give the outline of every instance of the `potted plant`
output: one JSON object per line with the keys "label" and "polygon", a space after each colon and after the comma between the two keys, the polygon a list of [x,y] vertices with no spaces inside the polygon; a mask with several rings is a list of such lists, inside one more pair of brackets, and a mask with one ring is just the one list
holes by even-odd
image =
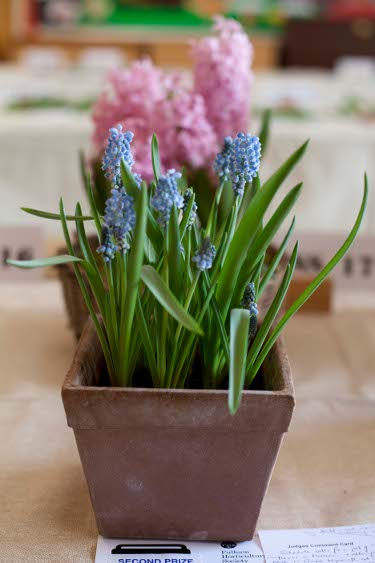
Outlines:
{"label": "potted plant", "polygon": [[[279,311],[291,281],[298,256],[298,241],[294,247],[279,287],[264,317],[258,322],[257,303],[285,251],[295,223],[293,218],[274,260],[264,269],[265,252],[301,194],[302,183],[290,190],[268,220],[264,217],[277,190],[305,152],[306,142],[263,184],[259,175],[261,145],[258,137],[240,133],[234,138],[226,137],[223,150],[217,155],[213,166],[221,181],[204,228],[198,226],[194,191],[179,172],[161,169],[157,139],[152,137],[152,160],[154,177],[149,186],[132,172],[131,133],[112,127],[103,159],[103,168],[113,187],[102,217],[98,212],[88,174],[86,183],[91,212],[84,216],[78,203],[74,215],[66,215],[62,199],[58,214],[31,211],[42,216],[61,221],[69,254],[37,261],[8,262],[24,268],[71,262],[91,316],[61,391],[69,426],[73,427],[100,533],[112,537],[212,540],[227,538],[240,541],[251,538],[283,436],[287,432],[294,406],[294,395],[289,364],[283,341],[279,337],[285,325],[342,258],[357,235],[365,210],[368,190],[366,177],[362,204],[354,226],[344,244],[294,304],[283,314]],[[233,205],[224,225],[217,225],[219,203],[229,182],[234,193]],[[84,222],[93,220],[98,234],[98,251],[104,263],[100,270],[87,241]],[[81,255],[75,253],[68,227],[69,220],[75,223]]]}

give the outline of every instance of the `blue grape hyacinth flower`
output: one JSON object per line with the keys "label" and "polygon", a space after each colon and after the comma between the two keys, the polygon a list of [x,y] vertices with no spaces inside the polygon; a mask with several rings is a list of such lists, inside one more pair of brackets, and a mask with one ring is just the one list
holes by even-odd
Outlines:
{"label": "blue grape hyacinth flower", "polygon": [[218,153],[215,159],[213,164],[213,168],[217,175],[224,181],[228,181],[230,178],[230,154],[233,141],[232,137],[228,136],[224,138],[224,145],[222,151]]}
{"label": "blue grape hyacinth flower", "polygon": [[[194,224],[196,220],[198,207],[195,201],[194,202],[192,206],[190,215],[189,220],[187,224],[187,229],[191,229]],[[186,189],[183,195],[183,212],[185,213],[191,198],[192,198],[194,194],[193,189],[189,188],[187,189]]]}
{"label": "blue grape hyacinth flower", "polygon": [[103,157],[102,168],[105,172],[105,177],[112,181],[115,185],[117,183],[117,179],[121,176],[121,171],[120,166],[122,158],[131,169],[134,163],[130,145],[134,135],[131,131],[123,132],[122,129],[122,125],[119,124],[109,130],[110,134],[109,135],[106,149]]}
{"label": "blue grape hyacinth flower", "polygon": [[124,188],[113,188],[111,191],[111,196],[107,199],[105,208],[104,223],[110,234],[114,237],[118,250],[125,253],[129,248],[126,238],[129,232],[134,228],[136,221],[136,217],[133,198],[128,194],[126,192]]}
{"label": "blue grape hyacinth flower", "polygon": [[261,144],[259,138],[250,134],[238,133],[234,140],[230,137],[225,138],[223,150],[217,155],[213,166],[216,173],[224,180],[230,180],[233,186],[233,190],[236,196],[241,196],[244,192],[245,185],[250,182],[258,173],[261,156]]}
{"label": "blue grape hyacinth flower", "polygon": [[151,199],[151,206],[159,213],[158,222],[164,226],[168,224],[170,217],[171,210],[174,204],[177,209],[181,209],[183,207],[184,201],[178,189],[177,180],[181,177],[181,173],[177,172],[173,169],[169,169],[166,174],[160,176],[153,196]]}
{"label": "blue grape hyacinth flower", "polygon": [[256,297],[255,284],[251,281],[246,287],[242,298],[241,305],[244,309],[248,309],[250,314],[249,336],[252,338],[255,336],[257,329],[257,318],[259,313],[256,301]]}
{"label": "blue grape hyacinth flower", "polygon": [[103,255],[104,262],[109,262],[114,259],[117,250],[117,246],[114,244],[113,239],[107,227],[103,226],[101,234],[101,245],[97,248],[97,252]]}
{"label": "blue grape hyacinth flower", "polygon": [[216,255],[216,251],[215,247],[211,242],[210,237],[206,237],[202,242],[200,249],[197,251],[192,259],[193,262],[195,262],[197,269],[201,271],[206,270],[211,268]]}

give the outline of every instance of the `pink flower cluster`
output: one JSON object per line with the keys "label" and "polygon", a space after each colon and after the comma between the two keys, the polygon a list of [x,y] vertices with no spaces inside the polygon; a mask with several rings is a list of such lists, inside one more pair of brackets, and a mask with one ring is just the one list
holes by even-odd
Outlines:
{"label": "pink flower cluster", "polygon": [[107,141],[109,128],[119,124],[135,133],[132,146],[135,162],[135,169],[146,181],[153,177],[150,153],[151,134],[156,133],[159,141],[161,162],[164,169],[187,167],[191,170],[211,167],[212,161],[222,144],[224,136],[247,130],[249,114],[252,48],[247,36],[236,22],[217,17],[215,27],[216,35],[195,42],[192,48],[194,63],[194,82],[192,88],[187,85],[181,72],[168,73],[157,67],[149,59],[134,62],[128,69],[111,71],[106,86],[94,106],[93,113],[94,131],[92,141],[93,154],[97,157],[102,154]]}
{"label": "pink flower cluster", "polygon": [[208,119],[214,130],[218,139],[223,140],[226,135],[234,136],[239,132],[247,132],[250,108],[250,93],[252,78],[251,68],[253,57],[253,49],[248,37],[238,22],[218,16],[215,20],[214,29],[217,35],[207,37],[195,43],[193,47],[194,71],[194,90],[204,98]]}

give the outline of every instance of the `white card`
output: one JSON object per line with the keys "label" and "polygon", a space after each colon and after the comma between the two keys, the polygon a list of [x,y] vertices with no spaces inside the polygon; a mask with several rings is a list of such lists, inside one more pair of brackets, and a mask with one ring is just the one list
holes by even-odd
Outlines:
{"label": "white card", "polygon": [[361,526],[347,526],[331,528],[326,528],[291,530],[259,531],[259,535],[264,553],[266,563],[375,563],[375,525],[363,525]]}
{"label": "white card", "polygon": [[264,563],[263,553],[257,538],[252,541],[238,543],[234,542],[223,542],[219,543],[207,542],[144,540],[108,539],[99,536],[97,546],[95,563],[254,563]]}

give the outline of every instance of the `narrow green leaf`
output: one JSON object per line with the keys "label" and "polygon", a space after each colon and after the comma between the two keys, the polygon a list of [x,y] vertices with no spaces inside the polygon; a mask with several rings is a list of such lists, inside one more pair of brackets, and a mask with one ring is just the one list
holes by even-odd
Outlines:
{"label": "narrow green leaf", "polygon": [[[84,224],[78,220],[76,222],[76,228],[78,240],[82,254],[86,262],[82,262],[82,266],[84,269],[102,316],[104,317],[105,309],[105,291],[99,269],[86,235]],[[82,214],[81,206],[78,202],[75,210],[76,216],[80,217]]]}
{"label": "narrow green leaf", "polygon": [[162,250],[163,246],[163,235],[157,222],[152,214],[150,209],[148,209],[147,232],[148,237],[153,246],[155,251],[158,256]]}
{"label": "narrow green leaf", "polygon": [[290,212],[298,198],[302,189],[302,184],[300,184],[288,192],[268,222],[260,233],[256,237],[252,244],[248,255],[243,263],[238,279],[234,293],[235,297],[242,294],[248,281],[249,274],[261,258],[272,240],[273,240],[281,225]]}
{"label": "narrow green leaf", "polygon": [[40,259],[28,260],[23,261],[21,260],[13,260],[9,259],[5,262],[9,265],[14,266],[19,268],[30,269],[44,267],[52,266],[61,264],[65,264],[75,262],[81,262],[80,258],[74,256],[64,255],[57,256]]}
{"label": "narrow green leaf", "polygon": [[177,181],[178,188],[181,194],[182,193],[188,188],[188,176],[187,172],[186,167],[183,167],[181,170],[181,176]]}
{"label": "narrow green leaf", "polygon": [[285,252],[287,245],[294,230],[295,222],[295,217],[294,217],[285,237],[284,238],[278,250],[270,262],[266,272],[263,277],[260,284],[258,294],[258,299],[262,295],[265,288],[271,279],[277,268]]}
{"label": "narrow green leaf", "polygon": [[125,387],[128,384],[130,375],[129,371],[130,347],[131,336],[134,329],[133,322],[135,312],[137,296],[139,289],[139,285],[144,254],[144,250],[146,237],[148,200],[147,186],[145,182],[141,183],[140,196],[136,203],[136,220],[129,258],[127,272],[127,288],[124,308],[121,312],[121,317],[120,340],[122,347],[122,353],[121,362],[123,379],[122,383]]}
{"label": "narrow green leaf", "polygon": [[258,190],[244,214],[242,219],[232,240],[218,281],[217,294],[217,300],[221,305],[221,311],[227,311],[229,307],[230,301],[236,286],[238,276],[244,261],[245,260],[258,228],[262,224],[263,217],[268,208],[270,203],[283,181],[295,166],[303,155],[307,147],[307,142],[295,151],[287,161],[282,164],[279,168],[263,186]]}
{"label": "narrow green leaf", "polygon": [[267,109],[263,112],[262,117],[261,128],[258,136],[260,140],[262,153],[262,154],[263,159],[265,154],[268,146],[268,143],[270,128],[271,117],[272,113],[270,109]]}
{"label": "narrow green leaf", "polygon": [[129,166],[127,164],[123,158],[122,158],[120,166],[121,170],[121,176],[123,184],[128,194],[132,196],[136,202],[140,195],[140,189]]}
{"label": "narrow green leaf", "polygon": [[212,309],[221,342],[224,352],[227,364],[229,365],[230,361],[230,353],[227,334],[225,329],[224,322],[222,317],[214,295],[212,290],[212,286],[209,277],[208,272],[205,270],[203,273],[205,282],[208,291],[204,301],[204,308],[208,300],[209,301],[212,300]]}
{"label": "narrow green leaf", "polygon": [[288,264],[281,283],[257,333],[248,354],[247,360],[246,377],[247,384],[249,385],[257,372],[251,369],[269,332],[270,328],[272,327],[279,312],[293,276],[297,260],[298,252],[298,241],[297,241]]}
{"label": "narrow green leaf", "polygon": [[245,379],[245,370],[248,345],[249,324],[250,314],[248,310],[244,309],[232,309],[230,317],[230,354],[229,377],[229,386],[228,403],[230,412],[233,416],[239,407]]}
{"label": "narrow green leaf", "polygon": [[89,202],[90,208],[94,218],[95,224],[99,238],[101,234],[102,227],[99,214],[97,209],[95,200],[92,188],[90,175],[89,177],[88,175],[87,178],[86,191]]}
{"label": "narrow green leaf", "polygon": [[195,194],[193,194],[189,201],[183,214],[183,216],[180,225],[180,236],[181,240],[183,240],[187,227],[195,200]]}
{"label": "narrow green leaf", "polygon": [[[92,303],[81,273],[77,264],[73,262],[73,266],[76,276],[79,285],[86,305],[93,321],[100,341],[106,361],[107,367],[113,384],[115,384],[113,365],[111,354],[106,337]],[[71,256],[74,257],[74,251],[69,232],[64,208],[63,198],[60,198],[60,203],[59,207],[60,211],[60,218],[65,239],[68,250]]]}
{"label": "narrow green leaf", "polygon": [[152,378],[156,387],[157,367],[155,356],[155,350],[152,344],[149,328],[146,321],[142,307],[142,304],[139,295],[137,297],[136,314],[137,322],[143,344],[147,358]]}
{"label": "narrow green leaf", "polygon": [[89,243],[86,234],[84,225],[79,219],[82,215],[81,205],[77,202],[75,212],[77,217],[76,224],[76,228],[78,240],[84,257],[95,269],[99,272],[96,261],[94,257]]}
{"label": "narrow green leaf", "polygon": [[[60,215],[56,213],[52,213],[31,208],[25,207],[21,207],[21,210],[31,215],[43,218],[55,220],[60,220]],[[75,220],[83,221],[89,221],[95,219],[91,216],[83,215],[80,217],[73,215],[66,215],[66,221],[77,221]]]}
{"label": "narrow green leaf", "polygon": [[160,159],[158,143],[156,135],[155,136],[155,132],[152,137],[151,147],[152,159],[152,163],[154,174],[155,179],[157,182],[161,174],[161,170]]}
{"label": "narrow green leaf", "polygon": [[303,305],[315,291],[345,255],[351,246],[358,232],[364,216],[368,199],[368,182],[367,175],[365,175],[364,186],[364,193],[360,209],[354,225],[350,233],[345,241],[338,251],[307,288],[303,292],[292,305],[279,322],[270,336],[265,345],[262,349],[253,368],[254,374],[258,371],[267,355],[271,349],[286,324]]}
{"label": "narrow green leaf", "polygon": [[174,204],[171,211],[170,220],[168,226],[169,243],[168,256],[168,266],[170,283],[170,287],[173,293],[180,299],[181,295],[183,269],[180,233],[178,221],[178,211]]}
{"label": "narrow green leaf", "polygon": [[97,273],[93,266],[87,261],[82,261],[81,266],[85,273],[93,294],[98,305],[100,312],[104,319],[105,309],[105,290],[101,278]]}
{"label": "narrow green leaf", "polygon": [[174,294],[173,294],[157,272],[152,266],[147,265],[142,267],[142,280],[160,304],[167,310],[169,314],[190,331],[202,335],[204,334],[197,322],[193,318],[178,301]]}

